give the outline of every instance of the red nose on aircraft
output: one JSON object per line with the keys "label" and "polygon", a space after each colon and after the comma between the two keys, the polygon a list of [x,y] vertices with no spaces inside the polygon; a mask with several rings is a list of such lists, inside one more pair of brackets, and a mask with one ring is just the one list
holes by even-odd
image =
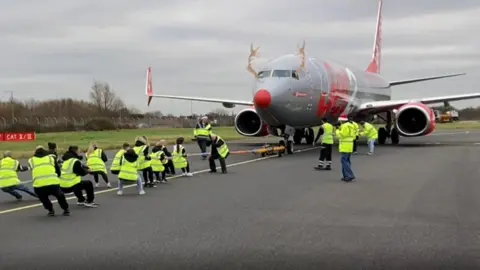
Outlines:
{"label": "red nose on aircraft", "polygon": [[267,108],[270,105],[271,101],[271,96],[267,89],[259,89],[255,94],[253,100],[254,103],[256,107],[263,109]]}

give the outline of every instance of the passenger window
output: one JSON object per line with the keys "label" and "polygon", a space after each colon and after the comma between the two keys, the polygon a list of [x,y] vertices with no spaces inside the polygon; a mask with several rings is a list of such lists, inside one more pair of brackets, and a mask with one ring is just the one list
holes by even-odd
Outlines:
{"label": "passenger window", "polygon": [[288,78],[292,77],[292,72],[289,70],[274,70],[272,76],[273,77],[279,77]]}

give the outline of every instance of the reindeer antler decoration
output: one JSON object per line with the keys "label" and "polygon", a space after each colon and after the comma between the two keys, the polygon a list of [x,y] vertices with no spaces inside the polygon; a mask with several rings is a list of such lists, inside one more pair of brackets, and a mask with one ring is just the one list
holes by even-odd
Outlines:
{"label": "reindeer antler decoration", "polygon": [[255,50],[253,47],[253,42],[250,47],[250,54],[248,58],[248,63],[247,70],[256,78],[258,78],[258,74],[257,73],[252,67],[252,61],[257,55],[258,51],[260,47],[257,47]]}
{"label": "reindeer antler decoration", "polygon": [[304,40],[303,43],[302,47],[299,48],[299,53],[301,60],[300,66],[297,70],[297,72],[301,69],[305,70],[305,47],[306,43]]}

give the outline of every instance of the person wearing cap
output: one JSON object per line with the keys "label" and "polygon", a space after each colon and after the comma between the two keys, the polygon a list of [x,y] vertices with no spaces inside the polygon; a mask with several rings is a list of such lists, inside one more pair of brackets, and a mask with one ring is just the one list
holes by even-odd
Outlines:
{"label": "person wearing cap", "polygon": [[93,142],[90,142],[89,147],[85,155],[87,159],[87,165],[90,171],[94,178],[96,188],[99,187],[99,174],[106,184],[108,188],[111,188],[111,185],[108,179],[106,167],[105,163],[108,159],[104,151],[98,147],[97,143]]}
{"label": "person wearing cap", "polygon": [[219,136],[215,134],[212,134],[209,141],[207,142],[207,146],[211,146],[211,150],[209,158],[208,157],[210,170],[211,174],[216,172],[216,168],[215,159],[219,159],[219,162],[221,166],[222,172],[223,174],[227,173],[227,168],[225,160],[229,155],[229,150],[227,145],[225,141]]}
{"label": "person wearing cap", "polygon": [[155,183],[154,185],[153,173],[150,160],[151,160],[149,153],[149,149],[150,145],[146,136],[137,136],[135,139],[135,145],[133,149],[137,155],[139,164],[137,169],[142,172],[144,182],[146,187],[156,187]]}
{"label": "person wearing cap", "polygon": [[48,216],[54,216],[55,214],[52,203],[49,198],[49,196],[54,196],[63,210],[63,216],[70,216],[69,206],[64,194],[61,189],[59,176],[61,175],[61,171],[58,165],[48,151],[42,146],[37,146],[33,156],[28,161],[32,174],[33,185],[34,191],[45,208],[48,212]]}
{"label": "person wearing cap", "polygon": [[368,155],[373,155],[374,152],[375,142],[378,138],[378,132],[374,125],[371,124],[365,121],[361,121],[360,124],[363,128],[362,133],[361,131],[360,136],[364,136],[368,138],[367,139],[369,150]]}
{"label": "person wearing cap", "polygon": [[334,140],[334,136],[335,132],[334,130],[334,126],[329,123],[327,118],[323,118],[321,126],[318,132],[313,144],[317,142],[320,136],[322,136],[321,148],[320,152],[319,163],[315,169],[322,170],[331,170],[332,158],[332,152]]}
{"label": "person wearing cap", "polygon": [[193,133],[201,152],[202,159],[204,160],[206,159],[208,155],[207,150],[207,143],[210,139],[211,130],[212,128],[210,124],[209,122],[208,124],[208,118],[207,116],[203,116],[197,123]]}
{"label": "person wearing cap", "polygon": [[[62,157],[63,163],[61,167],[60,183],[60,187],[63,192],[67,194],[73,192],[77,199],[77,205],[88,207],[97,207],[97,205],[94,201],[95,197],[94,191],[94,187],[92,182],[88,180],[82,180],[81,177],[85,176],[91,172],[80,161],[84,158],[78,154],[79,146],[69,146],[68,150],[64,154]],[[83,195],[83,191],[86,191],[87,199]]]}
{"label": "person wearing cap", "polygon": [[110,167],[110,170],[112,174],[117,175],[119,174],[120,168],[120,163],[121,157],[125,154],[126,150],[130,148],[130,146],[128,143],[124,143],[121,150],[118,151],[114,157],[114,158]]}
{"label": "person wearing cap", "polygon": [[356,135],[355,129],[352,123],[346,119],[342,118],[339,118],[339,122],[345,121],[340,124],[338,129],[336,131],[336,135],[338,139],[339,143],[339,151],[341,155],[341,159],[342,173],[343,176],[341,180],[346,181],[344,182],[349,182],[355,179],[355,176],[351,168],[351,157],[353,150],[353,140],[355,139]]}
{"label": "person wearing cap", "polygon": [[27,171],[28,167],[20,165],[19,161],[12,158],[12,152],[8,150],[4,152],[4,158],[0,162],[0,189],[4,192],[9,194],[13,196],[18,200],[22,200],[23,197],[18,191],[24,192],[36,198],[38,197],[34,192],[27,187],[21,183],[17,173],[19,171]]}

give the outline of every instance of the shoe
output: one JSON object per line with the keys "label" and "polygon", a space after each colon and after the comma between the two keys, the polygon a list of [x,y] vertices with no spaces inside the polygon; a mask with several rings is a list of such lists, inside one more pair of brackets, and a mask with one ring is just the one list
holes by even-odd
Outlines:
{"label": "shoe", "polygon": [[17,201],[22,201],[23,199],[23,198],[21,195],[20,197],[16,197]]}
{"label": "shoe", "polygon": [[96,202],[92,202],[90,203],[84,203],[84,206],[87,207],[94,208],[98,207],[98,204],[94,203]]}
{"label": "shoe", "polygon": [[146,192],[143,190],[139,192],[139,195],[144,195]]}
{"label": "shoe", "polygon": [[66,216],[70,216],[70,211],[68,210],[64,210],[63,214],[61,215]]}
{"label": "shoe", "polygon": [[190,177],[194,175],[191,173],[186,173],[186,176]]}
{"label": "shoe", "polygon": [[186,173],[182,173],[182,176],[186,176]]}
{"label": "shoe", "polygon": [[97,187],[100,187],[100,184],[98,183],[96,183],[95,186],[95,187],[99,188]]}
{"label": "shoe", "polygon": [[117,195],[121,196],[122,194],[123,196],[123,191],[122,190],[118,190],[117,193]]}
{"label": "shoe", "polygon": [[210,170],[209,173],[217,173],[217,171],[215,170]]}
{"label": "shoe", "polygon": [[160,181],[160,183],[165,184],[169,182],[165,179],[164,179]]}
{"label": "shoe", "polygon": [[331,167],[327,167],[323,170],[331,170]]}
{"label": "shoe", "polygon": [[154,188],[158,187],[154,184],[152,183],[151,182],[149,187]]}
{"label": "shoe", "polygon": [[324,168],[320,166],[317,166],[313,168],[316,170],[324,170]]}
{"label": "shoe", "polygon": [[227,170],[223,170],[225,171],[222,171],[222,174],[227,174]]}
{"label": "shoe", "polygon": [[55,212],[52,210],[53,211],[49,211],[47,215],[47,216],[51,217],[55,216]]}
{"label": "shoe", "polygon": [[80,206],[85,206],[85,202],[77,202],[77,205]]}
{"label": "shoe", "polygon": [[369,152],[366,154],[372,156],[374,154],[371,152]]}
{"label": "shoe", "polygon": [[109,188],[111,188],[111,183],[109,181],[107,184],[108,189]]}

